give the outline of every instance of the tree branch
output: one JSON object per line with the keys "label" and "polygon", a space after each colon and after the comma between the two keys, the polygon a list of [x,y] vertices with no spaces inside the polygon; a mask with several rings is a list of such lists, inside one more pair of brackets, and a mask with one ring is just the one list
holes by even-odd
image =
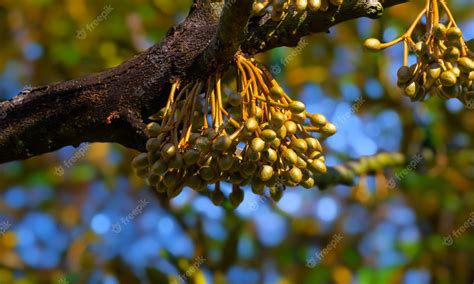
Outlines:
{"label": "tree branch", "polygon": [[[147,138],[144,128],[148,117],[162,107],[167,97],[171,84],[177,80],[184,82],[206,78],[214,72],[226,70],[239,46],[243,53],[254,54],[281,46],[295,46],[301,37],[317,32],[326,31],[335,24],[358,17],[373,17],[377,15],[380,5],[377,0],[347,0],[338,12],[334,7],[325,12],[306,12],[301,15],[291,13],[278,25],[265,17],[248,19],[252,0],[226,1],[195,0],[189,15],[183,23],[171,29],[166,38],[143,53],[115,68],[83,78],[37,88],[21,94],[9,101],[0,103],[0,163],[28,158],[57,150],[65,146],[76,146],[83,142],[112,142],[143,151]],[[385,0],[386,7],[405,2],[404,0]]]}
{"label": "tree branch", "polygon": [[198,74],[216,72],[221,67],[226,67],[233,58],[234,55],[238,50],[245,38],[247,24],[249,20],[254,0],[225,0],[224,2],[216,3],[214,9],[221,12],[219,23],[216,34],[208,48],[203,53],[196,61],[196,64],[193,69],[197,75]]}
{"label": "tree branch", "polygon": [[250,32],[242,46],[242,50],[247,53],[252,54],[260,53],[268,50],[283,46],[287,46],[292,47],[297,46],[300,39],[313,33],[328,32],[329,28],[339,23],[353,19],[362,17],[377,18],[381,16],[384,8],[407,2],[410,0],[387,0],[383,1],[371,0],[345,0],[343,5],[339,8],[331,6],[328,11],[323,13],[307,11],[300,13],[293,10],[284,18],[282,22],[275,22],[271,20],[271,15],[268,14],[260,18],[253,19],[249,25]]}

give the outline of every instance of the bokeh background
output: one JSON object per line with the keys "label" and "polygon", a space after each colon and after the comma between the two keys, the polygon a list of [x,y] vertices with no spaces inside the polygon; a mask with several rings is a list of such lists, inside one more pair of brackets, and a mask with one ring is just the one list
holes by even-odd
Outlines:
{"label": "bokeh background", "polygon": [[[411,165],[401,169],[388,169],[373,176],[361,177],[356,187],[336,186],[323,190],[288,189],[278,203],[253,194],[247,189],[244,202],[236,209],[214,206],[209,199],[187,190],[172,201],[159,200],[130,169],[130,162],[136,152],[112,144],[84,144],[77,148],[67,147],[57,152],[30,159],[0,165],[0,283],[127,283],[409,283],[474,283],[474,108],[466,108],[455,100],[445,102],[435,98],[423,103],[412,103],[402,96],[395,82],[395,72],[402,63],[402,47],[398,46],[378,54],[365,52],[361,46],[365,38],[375,36],[387,41],[401,34],[422,7],[424,0],[388,9],[381,20],[360,19],[338,25],[328,34],[319,34],[303,39],[297,49],[280,48],[258,56],[292,95],[301,97],[311,112],[323,113],[338,126],[339,132],[325,143],[329,166],[385,151],[404,153]],[[10,99],[23,89],[74,78],[115,66],[162,39],[170,27],[185,19],[191,0],[132,0],[128,1],[78,0],[0,0],[0,99]],[[474,38],[474,5],[471,0],[451,0],[450,4],[467,40]]]}

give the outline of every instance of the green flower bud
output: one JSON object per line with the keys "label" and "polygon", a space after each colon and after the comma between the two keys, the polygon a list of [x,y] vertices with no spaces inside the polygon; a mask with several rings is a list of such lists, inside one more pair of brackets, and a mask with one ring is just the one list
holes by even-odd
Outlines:
{"label": "green flower bud", "polygon": [[450,46],[452,47],[448,47],[444,52],[443,56],[444,60],[448,61],[453,62],[457,61],[460,57],[461,55],[460,50],[456,47]]}
{"label": "green flower bud", "polygon": [[178,186],[176,187],[168,187],[166,192],[169,199],[173,198],[177,196],[182,192],[183,188],[183,186]]}
{"label": "green flower bud", "polygon": [[217,139],[213,145],[213,148],[214,150],[219,152],[223,152],[227,151],[230,147],[232,143],[232,141],[229,136],[227,136],[223,135],[218,138]]}
{"label": "green flower bud", "polygon": [[202,151],[203,152],[208,152],[210,148],[210,140],[206,137],[201,137],[197,138],[195,143],[196,147]]}
{"label": "green flower bud", "polygon": [[161,176],[160,182],[155,186],[155,190],[159,193],[164,193],[168,190],[167,189],[163,182],[163,178]]}
{"label": "green flower bud", "polygon": [[327,172],[327,168],[325,164],[321,161],[319,159],[315,159],[308,165],[308,169],[314,174],[324,174]]}
{"label": "green flower bud", "polygon": [[251,177],[256,174],[257,170],[257,163],[253,162],[244,162],[241,167],[240,170],[240,172],[244,178],[248,178]]}
{"label": "green flower bud", "polygon": [[158,161],[154,163],[150,170],[151,170],[151,172],[157,175],[162,175],[167,172],[168,168],[168,166],[166,162],[162,160],[158,160]]}
{"label": "green flower bud", "polygon": [[364,45],[368,50],[373,51],[379,51],[381,48],[381,43],[378,39],[374,38],[368,38],[364,43]]}
{"label": "green flower bud", "polygon": [[173,172],[169,172],[164,175],[163,184],[168,188],[174,188],[178,185],[179,179],[178,175],[175,173]]}
{"label": "green flower bud", "polygon": [[270,143],[275,139],[277,135],[275,131],[271,129],[266,129],[261,132],[261,138],[266,142]]}
{"label": "green flower bud", "polygon": [[399,68],[397,73],[398,81],[402,83],[406,83],[407,82],[412,78],[412,74],[410,68],[407,66],[403,66]]}
{"label": "green flower bud", "polygon": [[290,149],[285,149],[282,154],[282,157],[285,162],[289,165],[293,165],[297,163],[298,157],[294,150]]}
{"label": "green flower bud", "polygon": [[292,114],[291,116],[291,120],[298,124],[303,124],[305,122],[306,118],[306,115],[303,111],[302,113],[296,114]]}
{"label": "green flower bud", "polygon": [[446,87],[454,86],[457,82],[457,78],[453,71],[448,70],[443,72],[440,77],[440,82],[441,82],[443,86],[448,86]]}
{"label": "green flower bud", "polygon": [[343,4],[343,0],[329,0],[331,4],[335,6],[339,6]]}
{"label": "green flower bud", "polygon": [[256,152],[260,152],[264,151],[265,147],[265,141],[262,139],[258,137],[257,137],[253,139],[251,143],[251,149]]}
{"label": "green flower bud", "polygon": [[297,138],[299,139],[293,139],[290,145],[291,149],[292,149],[298,153],[304,153],[308,150],[308,146],[305,140],[301,138]]}
{"label": "green flower bud", "polygon": [[295,6],[297,11],[301,12],[306,10],[308,3],[308,1],[306,0],[295,0]]}
{"label": "green flower bud", "polygon": [[183,157],[185,165],[189,166],[198,163],[198,162],[200,158],[200,152],[194,149],[189,149],[184,153]]}
{"label": "green flower bud", "polygon": [[159,184],[161,180],[161,176],[153,174],[152,174],[146,178],[145,181],[146,184],[151,187],[155,187]]}
{"label": "green flower bud", "polygon": [[327,123],[324,127],[321,128],[321,132],[325,135],[329,136],[334,135],[337,131],[337,129],[335,125],[331,123]]}
{"label": "green flower bud", "polygon": [[192,189],[199,192],[203,190],[205,183],[198,175],[193,175],[187,179],[185,184]]}
{"label": "green flower bud", "polygon": [[224,202],[225,198],[224,194],[219,190],[214,190],[211,194],[211,199],[214,205],[219,206]]}
{"label": "green flower bud", "polygon": [[281,188],[277,187],[271,187],[270,190],[270,194],[272,199],[276,202],[277,202],[281,199],[283,194],[283,190]]}
{"label": "green flower bud", "polygon": [[321,127],[327,124],[327,119],[321,114],[312,114],[308,116],[312,125],[316,127]]}
{"label": "green flower bud", "polygon": [[288,134],[296,134],[297,130],[297,126],[295,122],[291,121],[286,121],[284,124],[284,125],[286,129]]}
{"label": "green flower bud", "polygon": [[268,181],[269,180],[273,177],[274,173],[274,168],[268,165],[264,165],[260,171],[259,174],[259,178],[264,182]]}
{"label": "green flower bud", "polygon": [[307,143],[308,150],[311,151],[317,151],[322,152],[322,147],[320,143],[316,138],[312,137],[307,137],[309,138],[305,138],[305,142]]}
{"label": "green flower bud", "polygon": [[229,171],[232,167],[234,163],[234,158],[231,156],[222,156],[224,157],[220,157],[218,161],[219,167],[221,170],[222,171]]}
{"label": "green flower bud", "polygon": [[463,57],[458,60],[458,65],[461,71],[467,73],[474,71],[474,62],[471,58],[467,57]]}
{"label": "green flower bud", "polygon": [[252,117],[248,119],[247,120],[245,123],[245,129],[248,131],[253,133],[254,132],[259,128],[259,124],[256,118]]}
{"label": "green flower bud", "polygon": [[201,178],[205,181],[209,182],[213,180],[216,176],[217,175],[213,169],[209,166],[204,166],[199,169],[199,174]]}
{"label": "green flower bud", "polygon": [[146,128],[149,135],[150,136],[158,136],[159,132],[160,134],[161,127],[158,123],[154,122],[150,123],[149,123]]}
{"label": "green flower bud", "polygon": [[318,11],[321,7],[321,0],[308,0],[308,6],[310,10],[314,12]]}
{"label": "green flower bud", "polygon": [[242,202],[244,198],[244,191],[240,189],[235,189],[235,186],[234,189],[231,193],[229,197],[229,200],[232,206],[234,207],[238,207]]}
{"label": "green flower bud", "polygon": [[278,155],[276,151],[274,149],[270,148],[271,149],[268,149],[263,153],[262,158],[264,161],[270,164],[271,164],[275,163],[278,159]]}
{"label": "green flower bud", "polygon": [[303,113],[306,109],[306,108],[305,104],[299,101],[292,101],[289,106],[289,110],[293,113],[291,114],[298,114]]}
{"label": "green flower bud", "polygon": [[182,156],[183,155],[177,154],[169,160],[168,167],[171,169],[181,169],[184,165],[184,160]]}
{"label": "green flower bud", "polygon": [[415,97],[418,92],[419,88],[416,82],[412,82],[406,86],[404,90],[406,95],[409,97]]}
{"label": "green flower bud", "polygon": [[169,159],[177,154],[177,150],[176,146],[170,143],[168,143],[164,145],[161,151],[161,156],[165,159]]}
{"label": "green flower bud", "polygon": [[255,194],[259,195],[263,195],[265,187],[265,184],[261,182],[257,181],[253,181],[251,185],[252,191]]}
{"label": "green flower bud", "polygon": [[446,37],[448,41],[454,41],[459,40],[462,36],[462,31],[457,27],[450,27],[446,32]]}
{"label": "green flower bud", "polygon": [[270,123],[277,129],[281,128],[286,120],[286,116],[282,113],[278,112],[272,112]]}
{"label": "green flower bud", "polygon": [[444,40],[444,39],[446,36],[447,29],[445,25],[441,24],[439,24],[433,28],[433,33],[436,39],[440,40]]}
{"label": "green flower bud", "polygon": [[255,151],[251,149],[253,148],[248,148],[245,154],[245,158],[249,161],[256,162],[260,160],[261,158],[261,153]]}
{"label": "green flower bud", "polygon": [[302,181],[301,184],[304,188],[309,189],[313,188],[315,184],[315,182],[314,178],[310,177],[307,179]]}
{"label": "green flower bud", "polygon": [[131,162],[133,168],[138,169],[146,168],[148,165],[148,157],[147,153],[142,153],[138,155],[132,160],[132,164]]}
{"label": "green flower bud", "polygon": [[228,102],[231,106],[238,107],[240,106],[242,102],[242,98],[240,94],[238,93],[231,93],[228,97]]}
{"label": "green flower bud", "polygon": [[279,86],[275,86],[270,89],[270,96],[275,100],[280,100],[283,96],[285,94],[284,90],[280,87]]}
{"label": "green flower bud", "polygon": [[293,167],[288,173],[288,175],[290,179],[293,183],[298,184],[302,181],[303,175],[300,169],[296,167]]}
{"label": "green flower bud", "polygon": [[441,67],[438,63],[435,63],[431,64],[428,70],[428,74],[430,78],[436,79],[440,76],[442,71]]}

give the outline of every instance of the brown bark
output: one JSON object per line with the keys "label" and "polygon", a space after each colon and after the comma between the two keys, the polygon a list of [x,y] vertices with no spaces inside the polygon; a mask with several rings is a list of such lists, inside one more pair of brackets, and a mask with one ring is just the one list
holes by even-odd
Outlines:
{"label": "brown bark", "polygon": [[[144,130],[146,118],[158,110],[166,100],[171,83],[177,80],[184,82],[207,77],[218,70],[226,70],[238,50],[251,55],[282,46],[296,46],[301,38],[312,33],[325,32],[332,26],[341,22],[360,17],[379,17],[382,5],[378,0],[348,0],[339,10],[333,6],[326,12],[306,12],[302,14],[291,13],[278,25],[270,20],[268,15],[258,18],[249,18],[252,0],[229,0],[225,1],[195,0],[187,19],[181,24],[172,28],[163,40],[141,54],[112,69],[82,78],[32,89],[0,104],[0,138],[0,163],[24,159],[57,150],[65,146],[77,146],[83,142],[111,142],[142,151],[148,137]],[[387,7],[406,2],[406,0],[382,0],[383,6]]]}

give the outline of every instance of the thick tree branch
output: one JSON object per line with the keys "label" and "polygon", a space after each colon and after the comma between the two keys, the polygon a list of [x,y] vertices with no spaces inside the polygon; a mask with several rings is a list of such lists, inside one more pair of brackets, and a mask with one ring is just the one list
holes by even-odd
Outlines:
{"label": "thick tree branch", "polygon": [[339,9],[333,5],[326,13],[315,13],[308,11],[303,13],[291,12],[286,16],[282,22],[275,22],[271,20],[270,15],[266,15],[259,19],[253,19],[249,28],[250,32],[242,46],[242,50],[247,53],[252,54],[260,53],[270,49],[283,46],[287,46],[291,47],[296,46],[301,38],[314,33],[327,32],[329,28],[339,23],[353,19],[362,17],[377,18],[381,16],[384,8],[407,2],[409,0],[387,0],[383,1],[371,0],[345,0],[343,5]]}
{"label": "thick tree branch", "polygon": [[[197,79],[207,78],[213,71],[226,69],[238,48],[244,53],[253,54],[281,46],[295,46],[301,37],[317,32],[326,31],[335,24],[358,17],[375,17],[380,11],[380,3],[376,0],[346,0],[346,4],[339,10],[332,8],[328,12],[306,13],[299,15],[292,13],[279,25],[268,20],[268,16],[252,19],[247,23],[251,0],[229,1],[224,6],[221,1],[195,0],[189,15],[183,23],[171,29],[166,38],[148,50],[113,69],[83,78],[33,89],[18,96],[9,101],[0,103],[0,163],[16,160],[25,159],[72,145],[76,146],[83,142],[113,142],[138,150],[143,150],[147,139],[144,127],[148,116],[157,111],[165,102],[171,83],[177,80],[185,82]],[[404,2],[404,0],[385,0],[386,7]]]}
{"label": "thick tree branch", "polygon": [[234,55],[238,50],[242,43],[245,39],[247,23],[248,23],[254,0],[225,0],[227,1],[215,4],[215,9],[221,11],[221,15],[216,33],[216,34],[208,48],[203,53],[201,57],[196,60],[196,64],[193,70],[198,74],[205,73],[207,74],[218,69],[219,67],[226,66],[233,58]]}

